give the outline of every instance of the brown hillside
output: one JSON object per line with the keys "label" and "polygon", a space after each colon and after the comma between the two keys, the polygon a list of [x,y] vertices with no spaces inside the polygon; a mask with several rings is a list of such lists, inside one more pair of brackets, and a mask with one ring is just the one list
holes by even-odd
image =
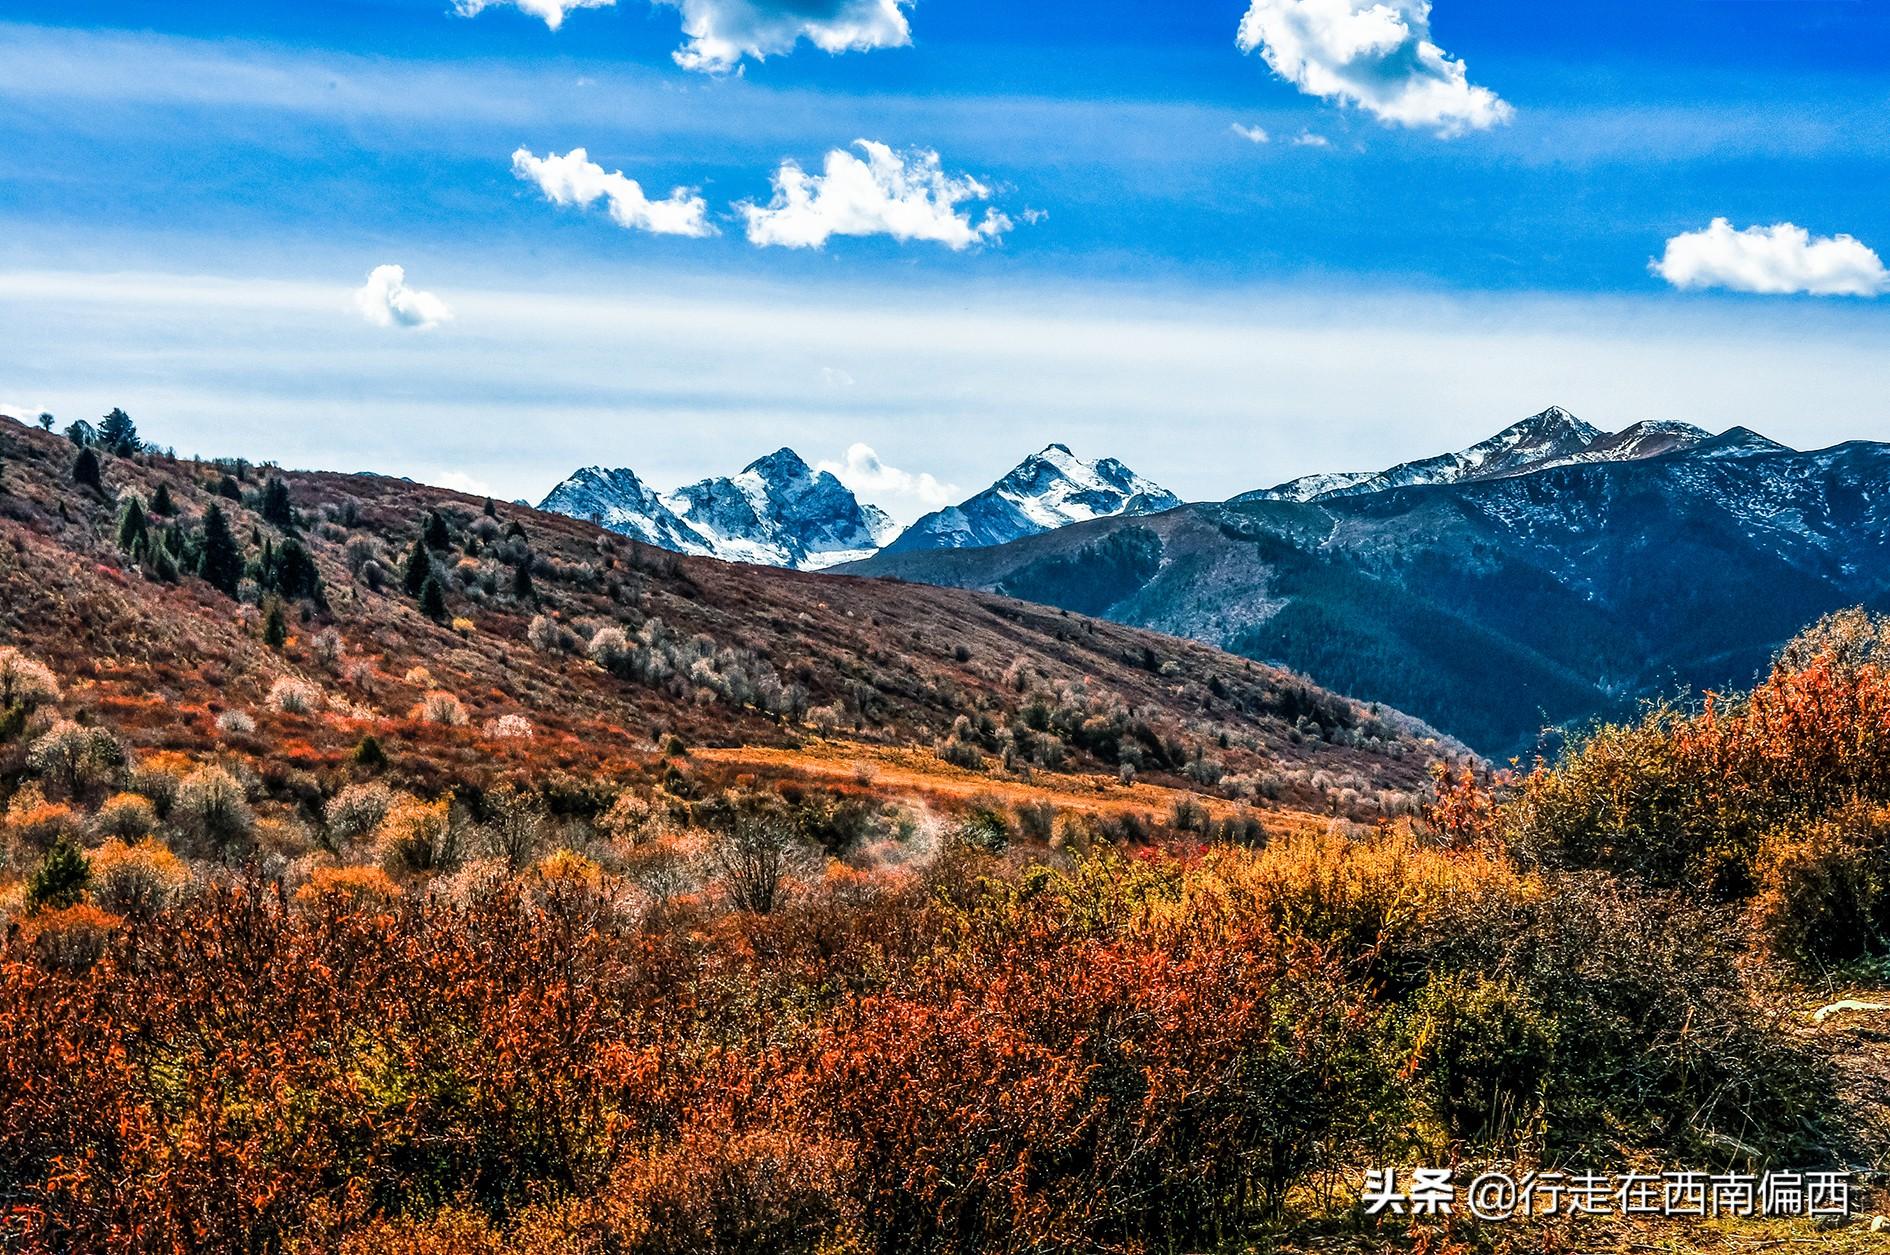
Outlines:
{"label": "brown hillside", "polygon": [[[1425,726],[1324,692],[1301,678],[1195,644],[984,594],[686,559],[613,536],[583,522],[474,498],[389,477],[280,471],[237,462],[101,454],[101,488],[74,482],[79,449],[62,436],[0,418],[0,639],[45,659],[68,685],[70,699],[144,748],[251,756],[272,785],[307,788],[372,733],[402,773],[429,786],[524,768],[582,777],[649,770],[673,736],[692,746],[764,746],[793,755],[815,734],[859,743],[864,751],[916,746],[952,757],[959,775],[1020,779],[1076,773],[1095,791],[1128,776],[1271,809],[1368,819],[1404,808],[1443,746]],[[225,511],[250,571],[234,598],[189,572],[211,503]],[[177,511],[148,525],[180,550],[176,580],[120,546],[121,521],[132,498],[148,509],[164,489]],[[429,555],[447,610],[436,623],[402,587],[403,570],[429,510],[444,519],[449,545]],[[257,560],[295,541],[311,554],[323,585],[321,598],[277,598],[256,588]],[[415,717],[428,692],[450,693],[465,709],[461,727]],[[287,489],[293,522],[281,527],[262,521],[264,487],[276,476]],[[279,601],[289,638],[277,648],[265,642],[268,605]],[[271,700],[284,678],[314,686],[312,701]]]}

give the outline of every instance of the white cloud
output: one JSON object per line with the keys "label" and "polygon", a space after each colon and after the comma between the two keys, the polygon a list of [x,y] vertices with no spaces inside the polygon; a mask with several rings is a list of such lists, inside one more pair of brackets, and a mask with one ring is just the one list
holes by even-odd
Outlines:
{"label": "white cloud", "polygon": [[832,474],[862,499],[881,506],[897,516],[909,517],[940,508],[958,499],[960,494],[956,486],[941,482],[929,473],[914,474],[885,464],[871,447],[863,443],[853,443],[841,459],[820,461],[816,469]]}
{"label": "white cloud", "polygon": [[664,200],[650,200],[639,183],[620,172],[608,172],[589,159],[585,148],[576,148],[561,156],[550,152],[541,159],[522,146],[512,156],[512,170],[519,179],[536,184],[553,204],[588,207],[603,198],[613,221],[626,230],[643,230],[656,234],[704,238],[716,232],[707,219],[707,202],[687,188],[677,188]]}
{"label": "white cloud", "polygon": [[913,0],[654,0],[680,9],[687,45],[673,54],[677,64],[692,70],[716,73],[732,70],[746,57],[758,60],[788,52],[803,38],[830,54],[910,45],[910,28],[902,10]]}
{"label": "white cloud", "polygon": [[495,493],[487,482],[458,470],[448,469],[436,471],[426,477],[426,482],[438,487],[472,496],[495,497]]}
{"label": "white cloud", "polygon": [[1664,256],[1649,263],[1651,272],[1683,290],[1723,288],[1746,293],[1874,296],[1890,292],[1890,274],[1878,254],[1850,235],[1813,238],[1807,230],[1790,223],[1735,231],[1728,219],[1716,218],[1705,230],[1681,234],[1668,240]]}
{"label": "white cloud", "polygon": [[382,327],[399,327],[426,330],[452,319],[453,311],[435,294],[408,287],[403,266],[389,264],[376,267],[370,274],[365,285],[353,293],[354,306],[370,322]]}
{"label": "white cloud", "polygon": [[578,9],[610,7],[616,0],[454,0],[455,9],[461,16],[474,17],[486,9],[510,3],[523,12],[542,19],[551,30],[559,29],[569,13]]}
{"label": "white cloud", "polygon": [[1359,105],[1382,122],[1435,130],[1444,137],[1508,122],[1514,109],[1489,89],[1469,84],[1465,63],[1450,57],[1429,38],[1430,0],[1253,0],[1238,30],[1237,43],[1244,52],[1259,51],[1269,68],[1307,95]]}
{"label": "white cloud", "polygon": [[1290,141],[1295,146],[1325,148],[1330,147],[1330,142],[1325,136],[1305,130],[1304,130]]}
{"label": "white cloud", "polygon": [[1270,142],[1271,136],[1264,128],[1257,126],[1251,126],[1235,123],[1230,128],[1232,133],[1254,144],[1266,144]]}
{"label": "white cloud", "polygon": [[1010,218],[993,207],[975,225],[969,212],[959,212],[961,202],[988,200],[991,190],[972,177],[946,175],[936,152],[918,151],[900,155],[883,143],[861,140],[853,146],[865,154],[864,160],[841,148],[828,152],[822,175],[808,174],[796,161],[786,161],[773,176],[774,197],[766,207],[747,202],[737,206],[747,219],[749,240],[757,246],[822,247],[830,237],[887,235],[901,241],[932,241],[959,251],[997,238],[1014,226]]}

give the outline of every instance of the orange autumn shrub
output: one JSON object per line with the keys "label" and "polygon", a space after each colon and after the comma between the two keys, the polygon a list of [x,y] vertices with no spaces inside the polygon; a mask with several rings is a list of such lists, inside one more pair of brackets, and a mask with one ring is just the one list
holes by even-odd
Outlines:
{"label": "orange autumn shrub", "polygon": [[177,902],[187,890],[191,879],[188,867],[163,844],[148,836],[132,845],[122,840],[111,840],[90,853],[91,876],[89,891],[92,900],[104,910],[137,919],[146,919]]}
{"label": "orange autumn shrub", "polygon": [[372,909],[390,904],[401,896],[402,889],[381,868],[360,866],[322,866],[314,869],[307,880],[296,892],[296,901],[306,907],[323,903],[342,909]]}

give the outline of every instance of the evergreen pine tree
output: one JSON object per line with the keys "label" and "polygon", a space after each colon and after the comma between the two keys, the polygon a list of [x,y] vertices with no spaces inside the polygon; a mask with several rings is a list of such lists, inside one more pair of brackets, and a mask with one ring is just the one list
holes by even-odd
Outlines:
{"label": "evergreen pine tree", "polygon": [[535,587],[531,571],[532,556],[528,554],[515,568],[513,580],[513,596],[522,601],[530,601],[535,599],[536,595]]}
{"label": "evergreen pine tree", "polygon": [[83,420],[78,420],[68,426],[65,431],[66,438],[75,446],[82,448],[95,448],[99,442],[98,430],[91,424]]}
{"label": "evergreen pine tree", "polygon": [[436,511],[428,511],[423,526],[423,539],[428,549],[443,550],[451,547],[451,538],[445,519]]}
{"label": "evergreen pine tree", "polygon": [[41,412],[37,418],[37,423],[43,431],[51,432],[56,422],[55,416],[48,412]]}
{"label": "evergreen pine tree", "polygon": [[495,504],[491,498],[487,497],[484,502],[483,512],[486,517],[496,519],[497,515]]}
{"label": "evergreen pine tree", "polygon": [[148,521],[140,499],[134,495],[128,499],[121,518],[118,536],[118,544],[121,550],[128,554],[133,554],[147,543],[148,535]]}
{"label": "evergreen pine tree", "polygon": [[241,491],[239,483],[234,476],[225,473],[219,482],[217,489],[217,494],[224,499],[241,502]]}
{"label": "evergreen pine tree", "polygon": [[161,481],[151,503],[150,511],[153,515],[166,518],[173,516],[178,512],[167,483]]}
{"label": "evergreen pine tree", "polygon": [[230,596],[235,595],[243,573],[243,558],[220,505],[213,502],[205,512],[202,550],[198,568],[199,575],[216,588]]}
{"label": "evergreen pine tree", "polygon": [[99,460],[95,452],[89,447],[82,447],[74,463],[72,475],[75,483],[95,489],[102,489],[101,473]]}
{"label": "evergreen pine tree", "polygon": [[263,633],[264,643],[270,648],[280,650],[286,645],[288,637],[288,628],[280,599],[271,598],[266,616]]}
{"label": "evergreen pine tree", "polygon": [[84,854],[67,837],[61,836],[29,878],[26,899],[30,909],[61,909],[76,905],[83,895],[91,879],[90,865]]}
{"label": "evergreen pine tree", "polygon": [[279,477],[271,476],[266,483],[261,495],[259,511],[264,521],[286,530],[294,527],[294,515],[291,497],[287,487]]}
{"label": "evergreen pine tree", "polygon": [[376,771],[386,766],[388,761],[386,754],[377,737],[369,733],[359,743],[352,756],[355,764],[371,771]]}
{"label": "evergreen pine tree", "polygon": [[417,539],[406,561],[403,577],[403,586],[410,596],[419,596],[425,584],[431,577],[431,562],[424,539]]}
{"label": "evergreen pine tree", "polygon": [[437,579],[429,575],[423,585],[420,597],[420,607],[423,613],[435,621],[444,621],[447,615],[447,607],[443,591]]}
{"label": "evergreen pine tree", "polygon": [[108,452],[118,456],[129,457],[141,451],[144,446],[130,417],[121,408],[115,408],[101,422],[97,435],[98,443]]}

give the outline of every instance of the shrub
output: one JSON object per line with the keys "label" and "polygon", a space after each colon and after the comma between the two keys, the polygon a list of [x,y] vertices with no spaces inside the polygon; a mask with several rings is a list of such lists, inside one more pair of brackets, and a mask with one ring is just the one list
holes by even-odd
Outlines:
{"label": "shrub", "polygon": [[1801,829],[1785,828],[1764,837],[1757,856],[1757,893],[1750,907],[1753,924],[1775,953],[1801,965],[1816,966],[1849,962],[1890,952],[1890,809],[1861,806]]}
{"label": "shrub", "polygon": [[[219,731],[226,736],[246,736],[254,733],[256,729],[255,719],[245,712],[236,710],[226,710],[218,715],[216,725]],[[276,696],[272,688],[272,697]]]}
{"label": "shrub", "polygon": [[410,715],[423,723],[453,727],[464,727],[469,721],[469,716],[464,706],[456,696],[443,690],[436,690],[425,693]]}
{"label": "shrub", "polygon": [[72,976],[82,975],[100,960],[123,920],[90,904],[80,903],[63,908],[45,910],[28,921],[20,932],[22,938],[44,968]]}
{"label": "shrub", "polygon": [[180,781],[171,811],[171,820],[187,841],[214,857],[226,857],[238,851],[250,841],[254,824],[254,816],[242,786],[229,772],[218,766],[204,766]]}
{"label": "shrub", "polygon": [[31,744],[27,756],[27,763],[53,791],[68,796],[85,795],[116,782],[122,777],[127,763],[127,753],[114,735],[102,728],[88,728],[62,718]]}
{"label": "shrub", "polygon": [[363,907],[383,907],[396,901],[402,894],[400,887],[380,868],[356,866],[344,867],[322,866],[311,872],[308,880],[297,890],[296,899],[303,906],[310,907],[325,903],[347,910]]}
{"label": "shrub", "polygon": [[49,667],[10,646],[0,646],[0,710],[18,706],[30,711],[40,706],[57,703],[61,696],[60,687]]}
{"label": "shrub", "polygon": [[297,715],[307,715],[319,710],[323,702],[321,691],[314,685],[297,677],[285,675],[277,678],[270,688],[267,700],[269,705],[281,713]]}
{"label": "shrub", "polygon": [[92,831],[102,838],[134,842],[152,835],[157,830],[158,818],[156,808],[150,800],[138,794],[126,792],[115,795],[105,801],[92,819]]}
{"label": "shrub", "polygon": [[487,721],[482,730],[485,737],[489,739],[529,739],[535,736],[535,729],[530,719],[520,714],[509,714]]}
{"label": "shrub", "polygon": [[459,832],[451,817],[449,800],[443,798],[431,803],[404,797],[395,802],[378,828],[375,840],[379,863],[389,873],[395,875],[452,870],[460,861]]}
{"label": "shrub", "polygon": [[533,617],[528,627],[527,635],[529,643],[540,652],[551,653],[569,653],[576,647],[577,641],[576,635],[548,615],[540,614]]}
{"label": "shrub", "polygon": [[608,626],[600,629],[592,635],[587,650],[589,658],[599,666],[614,673],[619,672],[628,664],[631,656],[631,647],[627,634],[620,627]]}
{"label": "shrub", "polygon": [[78,829],[77,814],[68,806],[48,801],[37,785],[30,785],[19,790],[10,801],[5,816],[5,826],[9,843],[33,851],[45,850]]}
{"label": "shrub", "polygon": [[335,795],[325,807],[324,818],[332,841],[338,846],[362,839],[373,833],[381,826],[395,802],[394,794],[384,785],[377,783],[350,785]]}
{"label": "shrub", "polygon": [[91,859],[92,877],[90,891],[94,902],[107,911],[136,919],[148,919],[179,901],[190,883],[188,869],[168,848],[148,836],[134,844],[114,839],[93,852]]}

